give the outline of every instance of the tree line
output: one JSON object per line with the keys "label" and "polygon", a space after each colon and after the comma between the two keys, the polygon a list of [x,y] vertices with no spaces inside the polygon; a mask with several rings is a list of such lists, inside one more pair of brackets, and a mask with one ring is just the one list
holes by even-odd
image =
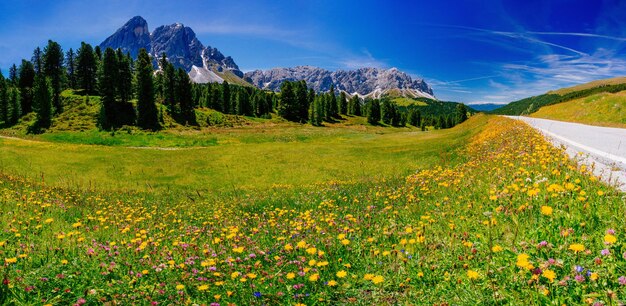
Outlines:
{"label": "tree line", "polygon": [[101,96],[98,118],[98,128],[109,130],[132,125],[148,130],[160,130],[164,124],[164,113],[168,115],[181,125],[197,125],[196,108],[208,108],[227,114],[268,118],[275,114],[289,121],[304,123],[320,126],[325,122],[336,122],[344,116],[366,116],[369,123],[396,126],[412,125],[417,127],[434,126],[438,128],[449,128],[467,119],[465,105],[459,104],[456,114],[447,116],[424,116],[416,109],[404,110],[388,99],[362,99],[357,95],[350,97],[342,91],[337,94],[333,86],[325,93],[317,93],[303,81],[286,81],[281,84],[280,93],[268,92],[252,87],[234,85],[227,82],[202,84],[193,83],[184,69],[174,67],[163,53],[159,59],[152,59],[145,49],[140,50],[136,61],[127,53],[109,48],[103,51],[84,42],[76,52],[70,48],[65,54],[59,43],[49,40],[45,49],[36,48],[30,61],[23,59],[19,67],[13,65],[9,71],[9,76],[5,78],[0,71],[0,125],[6,128],[17,123],[22,116],[34,111],[36,119],[30,128],[30,132],[40,132],[50,127],[53,118],[63,112],[62,91],[68,88],[87,96]]}

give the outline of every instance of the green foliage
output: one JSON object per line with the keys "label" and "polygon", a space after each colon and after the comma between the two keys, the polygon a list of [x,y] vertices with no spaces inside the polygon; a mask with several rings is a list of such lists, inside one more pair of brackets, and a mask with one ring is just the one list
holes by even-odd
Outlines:
{"label": "green foliage", "polygon": [[309,92],[305,81],[294,82],[286,81],[281,84],[281,90],[279,104],[277,110],[278,114],[286,120],[303,123],[308,121],[310,98]]}
{"label": "green foliage", "polygon": [[63,110],[63,106],[60,97],[65,77],[65,70],[63,65],[64,61],[64,54],[60,45],[56,42],[49,40],[48,45],[44,48],[43,59],[43,74],[49,78],[52,90],[52,103],[55,114],[60,114]]}
{"label": "green foliage", "polygon": [[99,118],[99,126],[103,129],[107,130],[117,126],[116,121],[116,114],[114,111],[114,105],[116,102],[116,91],[119,74],[117,57],[114,50],[108,47],[105,51],[102,66],[102,74],[99,80],[98,86],[100,93],[102,103]]}
{"label": "green foliage", "polygon": [[86,43],[82,42],[79,50],[78,51],[76,67],[76,73],[77,83],[80,89],[84,89],[88,95],[92,95],[96,94],[97,76],[97,60],[93,49],[91,45]]}
{"label": "green foliage", "polygon": [[0,121],[3,126],[7,126],[9,119],[9,90],[7,82],[0,70]]}
{"label": "green foliage", "polygon": [[183,69],[179,68],[177,72],[176,78],[177,100],[179,107],[179,113],[176,115],[179,119],[179,123],[186,125],[196,125],[196,117],[194,109],[194,104],[192,100],[192,85],[188,75]]}
{"label": "green foliage", "polygon": [[23,114],[30,113],[33,109],[33,91],[34,81],[36,73],[33,64],[29,61],[23,59],[19,69],[19,85],[18,83],[20,94],[21,110]]}
{"label": "green foliage", "polygon": [[73,49],[71,47],[66,54],[65,56],[65,60],[66,74],[68,84],[67,84],[69,87],[74,89],[77,88],[76,65],[76,55]]}
{"label": "green foliage", "polygon": [[453,124],[459,124],[467,120],[468,119],[467,112],[468,114],[467,108],[464,103],[463,105],[462,103],[456,106],[455,117],[455,123]]}
{"label": "green foliage", "polygon": [[36,120],[30,131],[36,133],[40,133],[44,129],[51,127],[52,117],[52,106],[51,102],[52,98],[52,90],[49,78],[39,74],[35,79],[34,88],[34,95],[33,99],[34,105],[34,109],[36,113]]}
{"label": "green foliage", "polygon": [[158,119],[158,111],[156,107],[154,96],[153,71],[151,60],[146,50],[142,48],[139,53],[137,63],[137,98],[137,125],[141,128],[154,131],[160,129],[160,125]]}
{"label": "green foliage", "polygon": [[381,108],[379,100],[375,99],[373,100],[366,101],[367,115],[367,119],[368,123],[375,125],[381,120]]}

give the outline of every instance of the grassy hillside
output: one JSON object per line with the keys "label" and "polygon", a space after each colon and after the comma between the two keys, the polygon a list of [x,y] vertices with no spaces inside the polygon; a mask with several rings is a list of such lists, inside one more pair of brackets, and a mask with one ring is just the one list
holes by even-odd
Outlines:
{"label": "grassy hillside", "polygon": [[40,178],[49,183],[67,186],[96,187],[100,189],[129,189],[152,190],[178,189],[210,191],[226,191],[236,189],[264,189],[276,185],[300,186],[328,181],[375,180],[385,177],[400,176],[444,158],[450,158],[447,153],[461,145],[487,121],[483,115],[457,128],[428,132],[417,132],[417,129],[397,128],[330,127],[322,129],[310,126],[296,126],[289,128],[284,126],[249,129],[225,129],[213,134],[161,134],[150,136],[135,136],[141,141],[173,144],[180,141],[199,145],[204,147],[170,150],[163,148],[144,148],[97,146],[66,143],[83,141],[70,138],[72,134],[51,134],[43,139],[64,141],[55,143],[32,140],[0,139],[0,169],[34,178]]}
{"label": "grassy hillside", "polygon": [[[478,116],[452,130],[421,134],[433,139],[399,133],[332,140],[330,145],[299,153],[297,163],[284,156],[290,147],[303,149],[307,142],[286,144],[281,153],[262,158],[253,146],[241,146],[239,152],[250,150],[257,159],[253,169],[240,166],[211,175],[221,156],[215,152],[196,151],[195,155],[211,161],[208,168],[184,151],[174,151],[168,160],[153,152],[114,148],[3,141],[0,149],[15,148],[16,152],[1,152],[1,157],[13,156],[15,160],[1,163],[6,167],[15,163],[31,167],[23,173],[37,178],[36,182],[11,175],[0,175],[0,277],[0,304],[17,305],[50,304],[57,305],[86,304],[125,305],[129,304],[314,305],[515,305],[619,305],[626,294],[623,253],[625,244],[623,195],[597,181],[585,167],[578,167],[527,125],[506,118]],[[182,167],[195,179],[192,186],[212,184],[212,180],[234,181],[231,176],[251,170],[250,177],[275,173],[275,183],[310,164],[328,173],[326,182],[312,186],[258,190],[215,199],[203,192],[187,194],[176,188],[177,197],[170,197],[156,189],[148,193],[122,192],[115,189],[93,192],[50,187],[66,183],[37,171],[56,164],[72,178],[72,169],[80,169],[86,178],[99,178],[90,168],[108,168],[107,178],[115,176],[119,186],[147,183],[128,175],[120,156],[155,169]],[[370,181],[383,170],[376,163],[396,164],[395,174],[407,173],[406,178]],[[152,172],[138,167],[132,170],[155,179],[169,176],[168,172]],[[328,168],[348,160],[341,168],[349,174],[349,182],[338,183],[343,174]],[[290,179],[294,184],[318,174],[310,170]],[[364,165],[350,159],[365,156]]]}
{"label": "grassy hillside", "polygon": [[530,116],[533,117],[551,119],[572,122],[576,122],[593,125],[626,128],[626,92],[622,91],[617,93],[602,93],[562,103],[543,107]]}
{"label": "grassy hillside", "polygon": [[[455,114],[456,106],[460,103],[456,102],[453,102],[434,100],[426,98],[412,98],[400,97],[392,99],[401,109],[408,109],[415,108],[419,110],[423,115],[434,115],[432,116]],[[472,115],[477,111],[468,106],[468,110]]]}
{"label": "grassy hillside", "polygon": [[565,89],[527,98],[510,103],[500,108],[496,109],[489,113],[505,115],[525,115],[533,113],[543,106],[552,105],[590,96],[599,93],[614,93],[626,90],[626,83],[619,83],[621,79],[616,77],[616,79],[602,80]]}
{"label": "grassy hillside", "polygon": [[560,89],[548,92],[547,94],[554,94],[563,95],[574,92],[598,87],[602,87],[612,85],[617,85],[626,84],[626,77],[618,77],[614,78],[598,80],[587,83],[574,86]]}

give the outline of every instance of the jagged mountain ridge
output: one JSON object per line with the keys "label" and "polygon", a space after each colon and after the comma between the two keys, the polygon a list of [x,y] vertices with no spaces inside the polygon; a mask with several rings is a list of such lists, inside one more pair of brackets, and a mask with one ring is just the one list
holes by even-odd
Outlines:
{"label": "jagged mountain ridge", "polygon": [[375,68],[362,68],[354,70],[343,70],[331,71],[320,68],[308,66],[298,66],[290,68],[276,68],[264,71],[258,70],[245,73],[244,79],[259,88],[275,91],[279,91],[281,85],[285,80],[294,81],[305,80],[308,86],[318,92],[325,92],[330,90],[330,85],[334,86],[336,91],[343,91],[352,95],[357,94],[363,97],[372,97],[377,98],[387,94],[396,96],[415,97],[423,97],[435,99],[432,89],[423,79],[415,79],[396,68],[385,69]]}
{"label": "jagged mountain ridge", "polygon": [[196,83],[223,82],[225,78],[242,82],[243,73],[231,57],[223,55],[218,49],[208,46],[204,46],[197,38],[193,30],[180,23],[160,26],[150,33],[146,19],[138,16],[132,18],[123,26],[99,45],[103,49],[110,47],[114,49],[120,48],[124,53],[128,52],[136,59],[140,48],[145,48],[154,59],[155,64],[162,53],[166,53],[168,59],[175,67],[185,69]]}

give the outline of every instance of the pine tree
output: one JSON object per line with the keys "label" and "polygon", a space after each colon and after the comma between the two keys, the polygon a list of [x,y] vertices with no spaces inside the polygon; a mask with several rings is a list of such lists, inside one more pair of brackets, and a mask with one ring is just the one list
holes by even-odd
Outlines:
{"label": "pine tree", "polygon": [[464,104],[460,103],[456,106],[455,113],[455,124],[459,124],[467,120],[468,119],[467,112],[467,108]]}
{"label": "pine tree", "polygon": [[395,116],[392,103],[388,100],[384,99],[381,104],[381,119],[383,123],[387,124],[391,124],[392,118]]}
{"label": "pine tree", "polygon": [[71,47],[66,54],[65,59],[65,64],[67,76],[68,86],[73,89],[76,89],[77,84],[76,79],[76,54],[75,54],[73,49]]}
{"label": "pine tree", "polygon": [[64,59],[64,54],[59,44],[49,39],[48,44],[44,49],[43,62],[43,74],[50,79],[53,97],[52,102],[55,114],[60,114],[63,110],[60,95],[62,90],[64,73],[65,74],[63,65]]}
{"label": "pine tree", "polygon": [[367,117],[368,123],[372,124],[373,125],[378,124],[381,118],[381,112],[380,105],[379,101],[375,99],[376,100],[373,100],[369,101],[368,106]]}
{"label": "pine tree", "polygon": [[36,73],[33,64],[29,61],[23,59],[19,69],[19,83],[18,85],[20,94],[21,110],[22,114],[26,114],[32,112],[33,98],[33,91],[34,81]]}
{"label": "pine tree", "polygon": [[411,108],[409,112],[408,119],[408,124],[418,127],[421,125],[421,113],[417,110],[415,108]]}
{"label": "pine tree", "polygon": [[17,68],[15,64],[14,64],[10,67],[9,74],[9,79],[11,86],[17,86],[18,82],[18,73]]}
{"label": "pine tree", "polygon": [[8,86],[7,81],[2,74],[1,69],[0,71],[0,122],[3,124],[0,126],[7,126],[8,124],[8,115],[9,117],[8,111],[9,107]]}
{"label": "pine tree", "polygon": [[348,113],[348,103],[346,95],[344,91],[341,91],[339,100],[339,113],[342,115],[347,115]]}
{"label": "pine tree", "polygon": [[42,53],[40,48],[38,47],[34,50],[33,55],[31,60],[34,66],[35,73],[38,75],[42,73],[43,71],[43,66]]}
{"label": "pine tree", "polygon": [[225,80],[222,84],[222,102],[221,111],[224,113],[232,113],[231,110],[231,96],[229,83]]}
{"label": "pine tree", "polygon": [[88,95],[94,95],[96,92],[97,63],[92,46],[88,44],[83,42],[78,52],[77,56],[76,71],[77,85],[80,89],[84,89]]}
{"label": "pine tree", "polygon": [[117,59],[117,86],[116,90],[119,98],[122,103],[126,103],[130,101],[132,96],[132,72],[131,63],[132,59],[122,53],[121,49],[117,49],[116,55]]}
{"label": "pine tree", "polygon": [[36,76],[33,90],[34,91],[33,102],[36,113],[35,132],[39,132],[43,129],[47,129],[51,126],[52,108],[51,100],[52,98],[52,94],[51,83],[49,79],[43,75]]}
{"label": "pine tree", "polygon": [[323,101],[322,103],[323,96],[316,96],[313,101],[314,102],[310,104],[309,113],[309,121],[312,125],[316,126],[320,126],[322,125],[323,117]]}
{"label": "pine tree", "polygon": [[329,116],[333,118],[337,118],[339,113],[337,101],[335,94],[334,86],[332,85],[331,85],[329,93],[329,98],[330,98],[328,102],[329,103],[328,108],[329,112]]}
{"label": "pine tree", "polygon": [[117,83],[119,79],[118,60],[114,50],[108,47],[105,51],[102,66],[102,73],[98,86],[101,98],[101,105],[99,119],[99,124],[101,128],[106,130],[117,127],[116,115],[114,105],[116,102],[116,91]]}
{"label": "pine tree", "polygon": [[153,69],[151,60],[146,50],[142,48],[139,53],[138,57],[136,70],[137,86],[137,125],[144,129],[153,130],[157,130],[160,128],[158,120],[158,111],[155,102],[154,96]]}
{"label": "pine tree", "polygon": [[196,124],[196,118],[192,98],[192,88],[191,81],[187,72],[180,67],[177,71],[176,83],[177,91],[177,96],[178,102],[180,106],[180,113],[178,117],[180,118],[180,123],[187,125],[189,124],[194,125]]}
{"label": "pine tree", "polygon": [[20,96],[19,91],[16,87],[12,87],[9,93],[9,101],[11,111],[10,113],[10,117],[9,121],[10,125],[14,125],[18,122],[21,115],[20,102]]}
{"label": "pine tree", "polygon": [[299,111],[297,107],[297,97],[293,87],[294,83],[286,81],[281,84],[281,88],[280,93],[281,93],[280,100],[278,108],[278,114],[287,120],[292,121],[299,121]]}
{"label": "pine tree", "polygon": [[307,85],[305,80],[297,81],[295,91],[297,101],[296,104],[297,112],[297,116],[295,120],[305,124],[308,120],[309,114],[308,109],[309,111],[309,97]]}
{"label": "pine tree", "polygon": [[167,107],[168,111],[172,116],[176,111],[176,81],[176,72],[172,64],[168,61],[165,53],[162,53],[161,60],[160,58],[159,64],[163,72],[163,90],[162,88],[163,93],[164,103]]}

